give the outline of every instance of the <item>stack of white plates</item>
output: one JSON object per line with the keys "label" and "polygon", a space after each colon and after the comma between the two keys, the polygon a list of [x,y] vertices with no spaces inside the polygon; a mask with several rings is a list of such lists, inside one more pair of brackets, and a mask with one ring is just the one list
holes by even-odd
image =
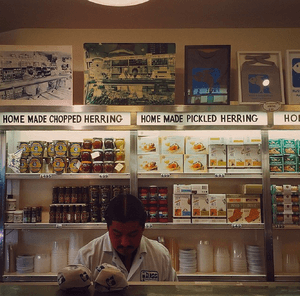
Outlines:
{"label": "stack of white plates", "polygon": [[246,250],[247,250],[247,254],[248,268],[250,273],[256,274],[260,274],[264,273],[264,266],[263,253],[261,247],[260,247],[256,245],[247,245]]}
{"label": "stack of white plates", "polygon": [[17,256],[16,261],[16,268],[17,272],[22,273],[29,273],[34,271],[34,256],[25,255],[23,256]]}
{"label": "stack of white plates", "polygon": [[182,249],[180,250],[179,251],[179,269],[180,273],[196,273],[197,269],[197,265],[196,250],[192,249]]}
{"label": "stack of white plates", "polygon": [[246,253],[244,244],[234,242],[232,246],[231,261],[231,268],[233,272],[240,273],[247,273],[247,266]]}

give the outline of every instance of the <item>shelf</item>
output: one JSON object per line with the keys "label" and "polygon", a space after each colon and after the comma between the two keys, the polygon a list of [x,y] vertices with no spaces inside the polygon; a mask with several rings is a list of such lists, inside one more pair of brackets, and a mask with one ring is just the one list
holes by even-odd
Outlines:
{"label": "shelf", "polygon": [[68,179],[130,179],[130,174],[128,173],[116,174],[118,173],[107,174],[89,173],[91,174],[77,173],[66,173],[62,174],[48,173],[7,173],[6,175],[6,179],[10,180],[31,179],[59,179],[59,180],[63,179],[67,180]]}
{"label": "shelf", "polygon": [[270,178],[273,179],[297,179],[299,178],[300,180],[300,173],[270,173]]}
{"label": "shelf", "polygon": [[300,273],[295,274],[289,273],[291,274],[285,274],[275,275],[275,281],[280,282],[292,282],[290,281],[300,282]]}
{"label": "shelf", "polygon": [[[232,230],[241,229],[264,229],[264,224],[261,223],[257,224],[227,224],[223,223],[201,224],[186,224],[164,223],[146,223],[145,229],[162,230],[178,230],[195,229],[193,230],[202,229],[234,229]],[[41,229],[71,229],[78,230],[82,229],[86,230],[87,229],[104,230],[108,229],[106,223],[97,223],[37,223],[5,223],[5,230],[24,230],[28,229],[32,230]]]}
{"label": "shelf", "polygon": [[164,178],[169,179],[167,178],[174,179],[204,179],[212,178],[239,179],[261,179],[263,174],[259,173],[207,173],[156,173],[138,173],[138,178],[141,179],[159,179]]}
{"label": "shelf", "polygon": [[288,230],[300,230],[300,225],[273,225],[273,229],[276,230],[283,230],[281,229]]}

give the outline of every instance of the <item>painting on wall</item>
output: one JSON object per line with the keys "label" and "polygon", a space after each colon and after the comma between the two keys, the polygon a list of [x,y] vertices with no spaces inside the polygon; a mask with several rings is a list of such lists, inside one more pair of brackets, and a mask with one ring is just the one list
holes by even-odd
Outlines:
{"label": "painting on wall", "polygon": [[275,103],[284,103],[283,78],[281,56],[281,52],[237,52],[239,89],[239,104],[252,104]]}
{"label": "painting on wall", "polygon": [[86,105],[169,105],[174,104],[175,94],[175,43],[84,43],[84,58],[85,62],[84,73],[84,100]]}
{"label": "painting on wall", "polygon": [[229,104],[230,84],[230,59],[231,45],[197,45],[195,46],[185,46],[185,104],[190,105],[218,105]]}
{"label": "painting on wall", "polygon": [[0,105],[71,105],[73,101],[72,54],[72,46],[34,46],[0,45]]}
{"label": "painting on wall", "polygon": [[300,50],[287,50],[285,59],[286,63],[285,71],[286,81],[286,90],[287,104],[295,104],[299,105],[300,103]]}

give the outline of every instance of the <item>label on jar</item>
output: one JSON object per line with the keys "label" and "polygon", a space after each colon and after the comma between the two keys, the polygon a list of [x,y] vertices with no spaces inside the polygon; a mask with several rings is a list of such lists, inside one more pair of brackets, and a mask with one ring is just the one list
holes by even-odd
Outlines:
{"label": "label on jar", "polygon": [[120,162],[116,164],[118,165],[115,166],[115,170],[119,173],[122,172],[122,171],[125,166],[123,165],[125,164]]}
{"label": "label on jar", "polygon": [[71,143],[70,146],[70,155],[71,157],[75,157],[75,158],[80,156],[81,151],[81,147],[80,143]]}
{"label": "label on jar", "polygon": [[41,142],[31,142],[31,155],[35,157],[42,156],[43,150],[43,146]]}
{"label": "label on jar", "polygon": [[57,141],[56,143],[55,141],[55,146],[54,151],[55,149],[55,154],[58,156],[66,156],[67,152],[67,142],[65,141]]}
{"label": "label on jar", "polygon": [[37,158],[34,158],[34,157],[30,159],[29,164],[29,168],[32,173],[36,173],[40,172],[42,165],[41,159]]}
{"label": "label on jar", "polygon": [[63,158],[59,157],[55,157],[53,161],[53,170],[56,172],[63,172],[65,168],[65,162]]}

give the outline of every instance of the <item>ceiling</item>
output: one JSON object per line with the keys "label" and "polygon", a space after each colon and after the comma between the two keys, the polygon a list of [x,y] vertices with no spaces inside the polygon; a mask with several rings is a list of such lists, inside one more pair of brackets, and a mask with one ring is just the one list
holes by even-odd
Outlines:
{"label": "ceiling", "polygon": [[300,0],[294,0],[181,0],[151,0],[145,4],[128,7],[110,7],[99,5],[83,0],[0,0],[0,32],[24,28],[55,28],[78,29],[122,29],[186,28],[247,28],[251,27],[258,28],[275,28],[300,27]]}

